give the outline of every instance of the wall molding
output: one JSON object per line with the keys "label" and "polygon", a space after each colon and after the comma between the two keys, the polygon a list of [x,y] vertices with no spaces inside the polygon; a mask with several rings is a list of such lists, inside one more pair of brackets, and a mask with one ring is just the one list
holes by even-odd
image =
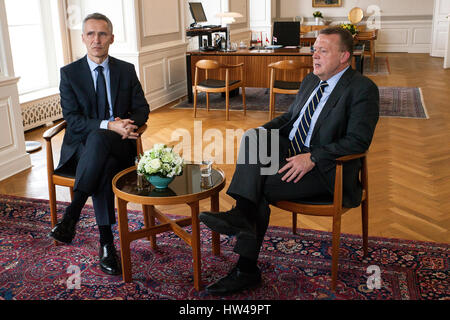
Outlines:
{"label": "wall molding", "polygon": [[376,42],[376,51],[381,52],[397,52],[420,53],[430,53],[431,48],[432,26],[432,20],[406,20],[404,21],[394,21],[382,23],[382,27],[379,31],[378,38]]}

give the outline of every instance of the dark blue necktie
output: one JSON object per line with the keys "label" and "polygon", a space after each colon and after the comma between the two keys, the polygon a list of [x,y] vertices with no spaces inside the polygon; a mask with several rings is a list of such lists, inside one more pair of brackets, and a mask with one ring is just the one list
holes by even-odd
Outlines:
{"label": "dark blue necktie", "polygon": [[305,145],[306,138],[308,133],[311,122],[311,120],[316,109],[323,94],[325,88],[329,84],[325,81],[320,83],[319,88],[314,96],[308,105],[302,117],[296,132],[291,142],[289,153],[290,157],[295,155],[300,154],[302,149]]}
{"label": "dark blue necktie", "polygon": [[106,83],[105,78],[103,72],[103,66],[99,66],[94,70],[97,71],[97,84],[96,82],[97,89],[96,94],[97,100],[97,104],[98,116],[100,119],[107,120],[110,118],[109,109],[109,105],[107,97]]}

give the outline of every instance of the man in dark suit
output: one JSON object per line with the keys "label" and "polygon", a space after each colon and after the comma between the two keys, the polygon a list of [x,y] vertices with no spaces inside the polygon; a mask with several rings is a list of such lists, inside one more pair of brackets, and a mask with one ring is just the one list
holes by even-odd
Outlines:
{"label": "man in dark suit", "polygon": [[62,146],[59,165],[55,171],[60,174],[75,174],[74,196],[72,202],[66,209],[63,219],[54,227],[49,236],[60,242],[70,243],[75,235],[75,230],[81,211],[89,196],[92,196],[96,219],[100,235],[100,267],[105,273],[117,275],[121,273],[119,262],[114,245],[111,227],[115,222],[114,199],[111,183],[113,176],[121,170],[134,164],[136,153],[137,128],[146,123],[149,113],[149,107],[134,68],[132,64],[116,59],[108,55],[109,47],[114,41],[113,28],[109,18],[96,12],[86,17],[83,22],[82,40],[87,49],[87,55],[61,69],[60,95],[63,114],[67,127]]}
{"label": "man in dark suit", "polygon": [[[294,102],[286,113],[265,124],[260,128],[247,131],[241,142],[238,163],[227,193],[236,200],[236,206],[227,212],[202,212],[198,218],[214,231],[236,237],[236,243],[234,251],[240,255],[237,264],[227,276],[208,286],[207,291],[212,294],[222,295],[240,291],[257,286],[261,281],[261,273],[257,265],[257,259],[269,221],[270,210],[269,203],[281,200],[307,199],[314,197],[332,197],[335,176],[335,159],[345,155],[363,153],[369,148],[379,115],[379,94],[377,86],[370,80],[351,68],[350,63],[353,53],[353,38],[349,32],[339,27],[322,29],[314,45],[313,64],[313,72],[305,77]],[[358,159],[344,164],[344,178],[343,204],[347,207],[357,207],[361,202],[362,190],[358,175],[362,162]],[[252,164],[247,161],[256,153],[260,158],[262,145],[269,145],[268,150],[272,159],[281,159],[276,163],[278,171],[270,175],[261,173],[269,166],[261,159],[257,159],[256,164]],[[270,145],[272,135],[279,135],[279,145]]]}

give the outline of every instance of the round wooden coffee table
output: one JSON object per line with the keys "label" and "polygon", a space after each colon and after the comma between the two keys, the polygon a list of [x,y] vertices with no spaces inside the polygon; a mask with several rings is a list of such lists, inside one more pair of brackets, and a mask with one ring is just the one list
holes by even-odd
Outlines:
{"label": "round wooden coffee table", "polygon": [[[219,211],[219,192],[224,188],[226,180],[224,172],[217,168],[212,168],[212,187],[207,189],[201,187],[200,165],[192,164],[186,164],[182,175],[176,177],[166,190],[158,190],[151,186],[146,189],[138,189],[136,167],[131,167],[120,172],[112,179],[113,190],[117,198],[121,258],[123,282],[132,282],[132,275],[130,253],[130,243],[135,240],[148,237],[152,248],[156,248],[156,235],[163,232],[172,231],[192,247],[194,278],[194,286],[197,291],[201,290],[201,254],[199,221],[198,217],[199,211],[199,201],[206,198],[211,198],[211,211]],[[127,206],[128,202],[143,204],[144,228],[129,232]],[[191,217],[173,220],[157,209],[154,205],[171,205],[173,204],[187,204],[191,209]],[[220,256],[220,241],[218,233],[212,231],[212,253]],[[192,233],[188,232],[182,228],[192,224]],[[155,225],[155,218],[160,224]]]}

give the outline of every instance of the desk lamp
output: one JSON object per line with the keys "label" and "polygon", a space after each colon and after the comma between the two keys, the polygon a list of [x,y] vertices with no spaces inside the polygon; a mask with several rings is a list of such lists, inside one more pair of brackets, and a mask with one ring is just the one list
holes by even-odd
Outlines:
{"label": "desk lamp", "polygon": [[242,14],[235,12],[223,12],[216,14],[216,17],[220,17],[222,20],[222,24],[225,24],[227,28],[227,38],[226,51],[237,51],[231,49],[230,32],[230,25],[235,22],[235,18],[239,18],[243,17]]}

